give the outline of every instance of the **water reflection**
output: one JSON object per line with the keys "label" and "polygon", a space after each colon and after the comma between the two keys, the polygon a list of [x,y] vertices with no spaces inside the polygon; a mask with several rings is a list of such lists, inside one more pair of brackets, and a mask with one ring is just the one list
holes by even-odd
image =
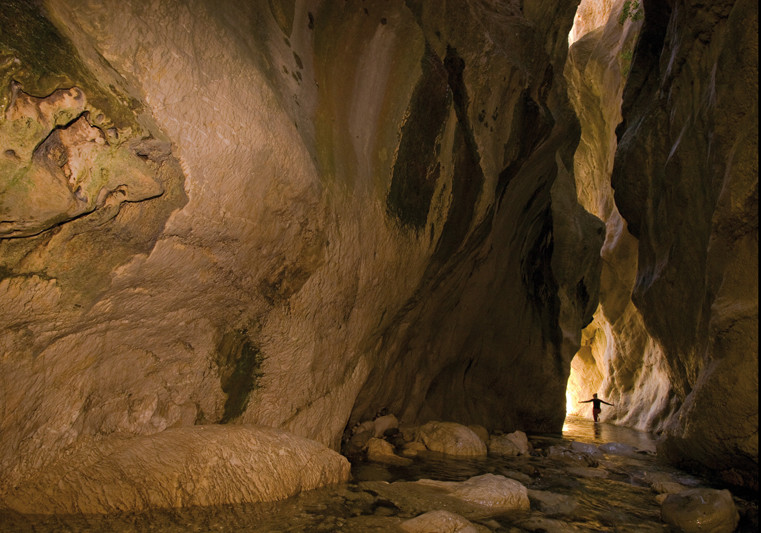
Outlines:
{"label": "water reflection", "polygon": [[609,442],[618,442],[633,446],[643,451],[656,453],[656,439],[651,433],[640,431],[634,429],[601,422],[596,423],[589,419],[569,415],[565,420],[563,428],[563,437],[567,439],[600,445]]}

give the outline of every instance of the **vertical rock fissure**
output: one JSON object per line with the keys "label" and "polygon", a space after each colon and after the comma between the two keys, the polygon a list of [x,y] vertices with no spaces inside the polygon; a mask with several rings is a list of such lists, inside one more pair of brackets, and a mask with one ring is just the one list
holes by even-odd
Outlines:
{"label": "vertical rock fissure", "polygon": [[413,93],[408,110],[408,117],[402,128],[397,158],[394,164],[392,178],[386,201],[387,212],[398,219],[403,226],[419,230],[425,227],[433,194],[440,174],[439,147],[441,133],[446,122],[452,95],[447,84],[445,67],[430,46],[426,45],[425,53],[421,62],[422,76]]}
{"label": "vertical rock fissure", "polygon": [[458,122],[453,149],[454,159],[454,171],[452,181],[452,201],[439,239],[432,257],[431,268],[436,268],[447,261],[463,242],[467,235],[474,217],[476,204],[484,183],[484,175],[480,163],[480,156],[471,125],[467,116],[468,96],[463,77],[465,62],[457,53],[456,48],[448,47],[444,63],[447,73],[449,86],[453,96],[453,103]]}
{"label": "vertical rock fissure", "polygon": [[537,146],[549,136],[553,125],[551,120],[547,120],[547,113],[542,113],[539,105],[532,99],[528,90],[524,90],[520,98],[521,105],[516,106],[509,140],[508,144],[516,143],[518,147],[518,154],[513,161],[504,168],[499,174],[496,187],[495,198],[497,208],[501,205],[508,186]]}

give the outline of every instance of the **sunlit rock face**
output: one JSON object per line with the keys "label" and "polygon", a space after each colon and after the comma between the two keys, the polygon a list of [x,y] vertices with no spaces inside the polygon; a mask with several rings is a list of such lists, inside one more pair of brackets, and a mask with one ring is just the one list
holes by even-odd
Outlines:
{"label": "sunlit rock face", "polygon": [[[4,136],[0,309],[2,315],[0,493],[48,480],[60,454],[94,440],[106,446],[126,436],[172,436],[190,425],[256,424],[277,427],[337,448],[345,427],[386,407],[406,424],[434,419],[485,425],[488,429],[560,430],[569,364],[597,304],[603,224],[578,205],[573,182],[573,153],[580,132],[561,75],[575,5],[550,2],[315,2],[153,2],[101,2],[48,2],[44,16],[25,3],[4,3],[3,14],[19,31],[3,35],[4,133],[28,121],[35,133],[23,158],[9,133]],[[69,114],[51,118],[34,110],[55,105]],[[56,103],[62,88],[74,102]],[[51,198],[41,193],[52,182]]]}
{"label": "sunlit rock face", "polygon": [[631,299],[638,266],[637,240],[632,236],[615,203],[610,181],[617,144],[615,129],[621,121],[622,95],[644,14],[641,4],[620,2],[585,0],[579,6],[570,36],[571,44],[564,72],[569,85],[569,95],[582,127],[581,138],[574,157],[574,166],[577,192],[580,204],[606,223],[606,241],[601,251],[602,263],[599,306],[592,323],[584,329],[581,349],[573,359],[567,394],[567,411],[572,414],[590,415],[590,404],[578,404],[596,393],[616,406],[603,408],[602,419],[646,430],[659,431],[675,409],[662,348],[645,327],[641,313]]}
{"label": "sunlit rock face", "polygon": [[757,486],[758,450],[758,158],[757,80],[758,56],[758,2],[725,0],[702,5],[680,3],[644,2],[646,14],[623,98],[623,122],[618,130],[618,145],[612,179],[616,203],[632,234],[637,238],[638,265],[632,296],[647,329],[665,353],[666,370],[678,411],[669,419],[660,451],[683,465],[698,465],[722,472],[725,480]]}
{"label": "sunlit rock face", "polygon": [[606,241],[601,251],[600,306],[582,338],[582,348],[573,360],[568,393],[568,411],[588,414],[588,404],[577,404],[595,392],[617,405],[603,409],[603,419],[664,433],[661,451],[678,463],[717,471],[729,482],[757,486],[757,188],[757,35],[757,6],[742,2],[726,2],[703,9],[632,3],[599,1],[584,0],[576,15],[565,72],[570,96],[583,128],[574,166],[579,202],[606,223]]}

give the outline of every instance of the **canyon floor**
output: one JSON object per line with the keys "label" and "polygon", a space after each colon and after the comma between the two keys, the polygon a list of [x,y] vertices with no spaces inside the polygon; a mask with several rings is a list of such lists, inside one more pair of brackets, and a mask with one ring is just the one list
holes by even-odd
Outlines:
{"label": "canyon floor", "polygon": [[[533,449],[532,454],[510,457],[490,455],[482,458],[456,458],[434,453],[422,454],[406,466],[391,466],[369,462],[355,462],[352,466],[352,480],[348,483],[306,492],[281,502],[215,507],[201,507],[110,515],[33,516],[7,513],[1,517],[2,531],[13,532],[73,532],[128,531],[181,532],[193,531],[316,532],[429,531],[406,527],[405,523],[422,514],[441,509],[468,514],[469,525],[452,531],[506,532],[627,531],[669,532],[675,530],[662,519],[662,502],[668,493],[678,489],[725,489],[707,479],[675,469],[658,460],[653,435],[631,429],[569,416],[560,435],[528,435]],[[423,479],[460,482],[487,474],[515,479],[528,489],[531,510],[496,513],[475,513],[411,482]],[[731,496],[740,518],[735,532],[758,531],[758,495],[733,491]]]}

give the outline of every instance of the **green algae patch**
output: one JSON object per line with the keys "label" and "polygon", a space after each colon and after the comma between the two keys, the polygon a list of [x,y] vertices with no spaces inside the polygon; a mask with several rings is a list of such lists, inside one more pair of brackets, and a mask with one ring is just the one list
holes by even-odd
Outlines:
{"label": "green algae patch", "polygon": [[242,415],[248,403],[250,393],[257,388],[257,381],[262,375],[261,367],[264,359],[259,348],[250,340],[246,329],[238,329],[224,333],[219,343],[216,361],[219,369],[222,389],[227,395],[223,415],[219,422],[225,424],[230,422]]}
{"label": "green algae patch", "polygon": [[3,109],[7,108],[12,95],[8,89],[13,81],[18,82],[26,93],[39,97],[44,97],[61,88],[80,87],[87,96],[89,106],[103,112],[112,123],[114,127],[140,129],[135,115],[143,109],[137,100],[117,94],[114,87],[104,88],[85,65],[71,42],[63,36],[45,15],[39,2],[24,1],[4,1],[0,7],[0,87],[0,103]]}

